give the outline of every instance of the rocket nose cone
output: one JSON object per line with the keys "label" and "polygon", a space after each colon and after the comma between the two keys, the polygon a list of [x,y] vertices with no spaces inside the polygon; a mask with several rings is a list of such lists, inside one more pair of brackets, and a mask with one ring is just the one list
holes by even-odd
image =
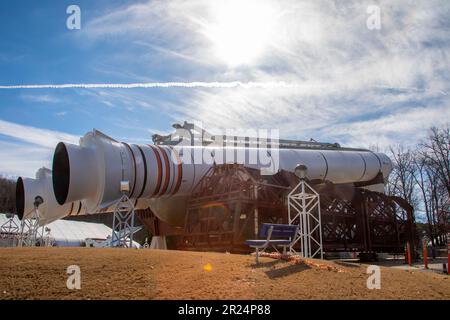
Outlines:
{"label": "rocket nose cone", "polygon": [[52,170],[53,172],[52,177],[53,187],[56,199],[58,204],[62,205],[66,202],[69,190],[70,176],[70,168],[69,157],[67,149],[64,143],[60,142],[57,146],[54,153]]}
{"label": "rocket nose cone", "polygon": [[16,211],[19,219],[22,220],[24,214],[25,200],[24,187],[23,178],[19,177],[16,183]]}

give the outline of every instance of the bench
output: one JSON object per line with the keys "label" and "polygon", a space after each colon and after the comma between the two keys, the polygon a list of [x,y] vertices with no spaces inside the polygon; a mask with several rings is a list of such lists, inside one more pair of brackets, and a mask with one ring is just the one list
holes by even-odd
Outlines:
{"label": "bench", "polygon": [[273,247],[276,251],[278,251],[276,247],[283,247],[283,254],[286,254],[286,248],[292,246],[295,240],[295,236],[298,231],[298,226],[294,225],[278,224],[274,224],[264,223],[261,228],[260,233],[261,240],[249,240],[245,241],[245,244],[256,249],[256,263],[260,262],[259,261],[259,249],[262,252],[269,246]]}

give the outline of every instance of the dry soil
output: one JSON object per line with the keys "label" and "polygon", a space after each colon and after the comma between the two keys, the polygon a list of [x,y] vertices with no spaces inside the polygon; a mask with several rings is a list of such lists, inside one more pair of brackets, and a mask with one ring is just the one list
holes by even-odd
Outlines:
{"label": "dry soil", "polygon": [[[381,267],[381,289],[368,289],[366,283],[369,276],[366,272],[367,265],[355,263],[309,261],[308,264],[261,258],[259,265],[255,265],[254,256],[219,253],[125,249],[67,248],[0,248],[0,299],[450,299],[450,277],[440,274]],[[71,265],[79,265],[81,272],[81,290],[67,290],[66,282],[68,278],[67,269]],[[315,267],[316,263],[325,264],[329,268]]]}

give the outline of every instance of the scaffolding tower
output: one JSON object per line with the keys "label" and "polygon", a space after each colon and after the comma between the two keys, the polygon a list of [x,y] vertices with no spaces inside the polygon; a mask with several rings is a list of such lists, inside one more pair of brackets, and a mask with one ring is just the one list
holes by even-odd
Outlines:
{"label": "scaffolding tower", "polygon": [[128,181],[121,181],[121,188],[122,196],[116,204],[113,217],[113,224],[111,241],[110,246],[113,247],[118,247],[133,248],[133,239],[134,233],[140,230],[140,227],[134,227],[135,215],[135,209],[134,205],[130,199],[127,194],[129,191],[129,185]]}
{"label": "scaffolding tower", "polygon": [[323,259],[322,233],[320,207],[320,199],[319,195],[306,181],[306,166],[298,165],[295,171],[296,175],[300,177],[300,181],[288,195],[288,223],[291,225],[298,225],[299,227],[296,237],[290,249],[290,253],[298,254],[294,247],[297,243],[300,243],[300,253],[305,258],[314,258],[320,256],[320,259]]}
{"label": "scaffolding tower", "polygon": [[4,241],[5,239],[5,245],[10,247],[14,247],[16,244],[17,235],[18,235],[20,231],[20,227],[18,223],[14,220],[15,215],[10,213],[6,215],[7,219],[7,221],[0,226],[0,236]]}
{"label": "scaffolding tower", "polygon": [[[19,235],[18,246],[21,247],[32,247],[36,246],[38,240],[43,238],[43,228],[40,227],[40,216],[39,207],[44,201],[41,196],[36,196],[34,203],[34,209],[29,217],[22,219],[21,226],[21,230]],[[41,235],[40,232],[40,228],[41,230]]]}

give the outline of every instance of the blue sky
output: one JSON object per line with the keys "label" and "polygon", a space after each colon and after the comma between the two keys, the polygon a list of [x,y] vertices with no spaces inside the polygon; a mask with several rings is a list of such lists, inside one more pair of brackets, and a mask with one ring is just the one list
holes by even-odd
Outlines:
{"label": "blue sky", "polygon": [[[90,83],[181,82],[199,81],[206,82],[252,81],[257,82],[286,81],[299,87],[247,88],[46,89],[0,89],[0,174],[33,176],[38,167],[50,165],[53,149],[58,140],[75,141],[86,132],[96,128],[118,139],[139,143],[150,142],[152,133],[170,132],[172,122],[187,120],[201,120],[207,128],[226,128],[279,129],[281,137],[329,141],[351,146],[366,147],[377,145],[382,149],[391,144],[414,144],[423,137],[430,126],[447,124],[450,120],[450,1],[316,1],[272,0],[218,1],[209,0],[135,1],[31,1],[0,1],[0,85]],[[81,30],[66,29],[66,8],[73,3],[81,8]],[[367,28],[368,6],[375,4],[381,9],[381,28],[373,31]]]}

